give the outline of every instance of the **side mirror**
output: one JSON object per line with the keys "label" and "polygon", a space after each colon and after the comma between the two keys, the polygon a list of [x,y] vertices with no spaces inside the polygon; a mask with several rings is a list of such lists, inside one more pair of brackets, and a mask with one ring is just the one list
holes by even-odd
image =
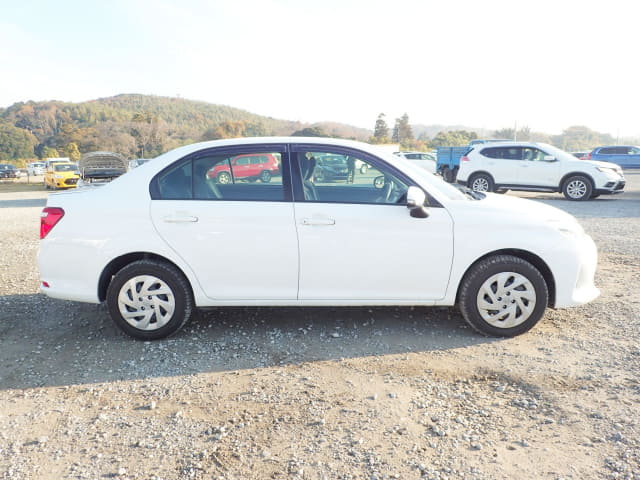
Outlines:
{"label": "side mirror", "polygon": [[413,186],[408,188],[407,195],[407,207],[410,211],[410,215],[415,218],[427,218],[429,215],[428,209],[424,206],[426,199],[426,195],[424,191],[417,187]]}

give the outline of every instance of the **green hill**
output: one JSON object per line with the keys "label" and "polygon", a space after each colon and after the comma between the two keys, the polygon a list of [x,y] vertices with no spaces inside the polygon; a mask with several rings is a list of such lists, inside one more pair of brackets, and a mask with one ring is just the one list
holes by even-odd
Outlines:
{"label": "green hill", "polygon": [[227,106],[176,98],[131,94],[124,94],[80,103],[54,101],[40,102],[20,102],[0,111],[0,159],[7,160],[37,156],[51,156],[55,149],[61,156],[67,152],[70,144],[75,144],[81,153],[99,150],[115,151],[129,158],[140,157],[151,157],[181,145],[210,139],[250,136],[290,135],[304,129],[312,129],[330,136],[367,140],[372,133],[368,130],[333,122],[306,124],[257,115],[247,111]]}

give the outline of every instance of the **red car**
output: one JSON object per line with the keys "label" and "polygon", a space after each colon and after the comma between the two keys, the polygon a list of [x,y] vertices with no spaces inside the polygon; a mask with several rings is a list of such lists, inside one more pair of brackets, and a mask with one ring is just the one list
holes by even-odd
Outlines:
{"label": "red car", "polygon": [[231,159],[231,169],[227,162],[216,165],[207,172],[207,176],[212,179],[216,179],[218,183],[223,184],[232,183],[232,179],[239,180],[255,181],[259,179],[264,183],[270,182],[273,175],[279,173],[279,165],[278,161],[274,155],[269,153],[260,153],[256,154],[249,154],[239,155]]}

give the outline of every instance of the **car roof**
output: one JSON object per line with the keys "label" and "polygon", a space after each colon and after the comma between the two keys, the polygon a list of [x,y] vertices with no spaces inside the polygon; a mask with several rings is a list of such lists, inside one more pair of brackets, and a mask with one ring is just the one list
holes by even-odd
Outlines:
{"label": "car roof", "polygon": [[593,149],[596,150],[604,148],[624,147],[631,147],[640,148],[640,146],[636,145],[627,144],[623,145],[608,145],[596,147]]}
{"label": "car roof", "polygon": [[515,141],[504,141],[502,142],[490,143],[486,143],[473,145],[473,149],[489,148],[502,147],[506,148],[511,147],[520,147],[524,146],[537,147],[543,147],[548,145],[548,144],[537,142],[523,141],[525,142]]}

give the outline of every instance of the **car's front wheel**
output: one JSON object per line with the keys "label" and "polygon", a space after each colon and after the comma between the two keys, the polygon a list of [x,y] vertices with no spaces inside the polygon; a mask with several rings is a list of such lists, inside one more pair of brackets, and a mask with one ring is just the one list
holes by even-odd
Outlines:
{"label": "car's front wheel", "polygon": [[580,175],[576,175],[569,178],[564,182],[562,190],[565,197],[569,200],[578,201],[587,200],[592,197],[593,187],[591,182],[587,177]]}
{"label": "car's front wheel", "polygon": [[542,318],[549,300],[548,288],[545,279],[536,267],[521,258],[509,255],[497,255],[482,260],[472,266],[465,276],[460,286],[458,298],[459,307],[464,318],[475,330],[486,335],[505,337],[512,337],[528,331]]}
{"label": "car's front wheel", "polygon": [[167,337],[179,331],[191,317],[194,309],[193,295],[188,281],[177,268],[167,263],[154,260],[139,260],[126,266],[116,273],[107,290],[107,303],[110,314],[116,325],[128,335],[141,340],[153,340]]}
{"label": "car's front wheel", "polygon": [[220,172],[217,177],[217,182],[220,184],[228,184],[232,181],[230,173],[226,172]]}
{"label": "car's front wheel", "polygon": [[482,173],[478,174],[474,174],[469,181],[469,186],[473,191],[482,192],[492,192],[494,189],[494,184],[493,179],[489,175]]}

